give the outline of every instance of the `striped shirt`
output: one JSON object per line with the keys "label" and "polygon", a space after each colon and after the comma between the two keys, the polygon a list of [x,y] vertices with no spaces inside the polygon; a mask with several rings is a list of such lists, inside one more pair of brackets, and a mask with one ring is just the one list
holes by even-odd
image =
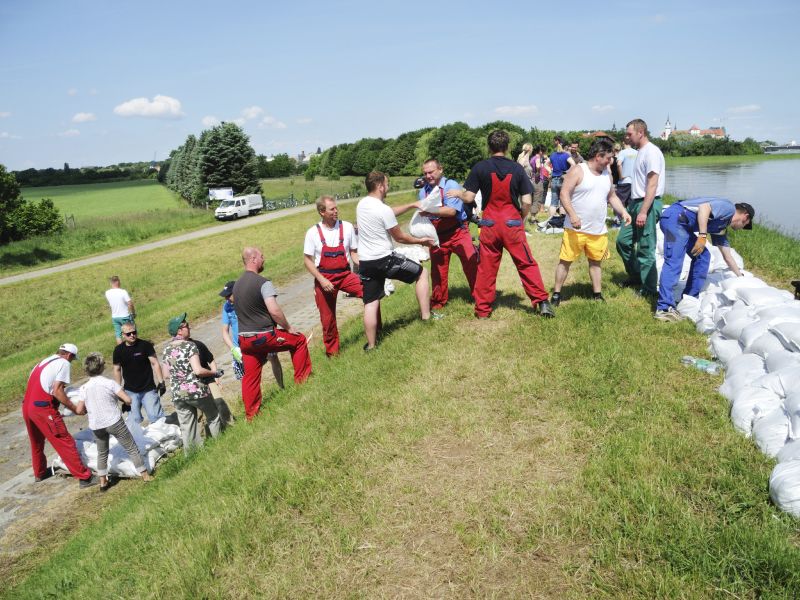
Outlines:
{"label": "striped shirt", "polygon": [[102,375],[90,377],[90,380],[79,388],[80,400],[84,402],[86,407],[90,429],[94,430],[106,428],[118,422],[121,418],[121,411],[119,405],[119,399],[115,394],[123,388],[116,382]]}

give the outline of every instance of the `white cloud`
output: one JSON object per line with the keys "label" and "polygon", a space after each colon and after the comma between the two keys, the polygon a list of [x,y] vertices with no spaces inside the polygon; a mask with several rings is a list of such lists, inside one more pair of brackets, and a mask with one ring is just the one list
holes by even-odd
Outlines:
{"label": "white cloud", "polygon": [[11,112],[0,112],[0,118],[6,118],[11,116]]}
{"label": "white cloud", "polygon": [[264,110],[260,107],[255,105],[253,106],[244,108],[241,112],[242,117],[247,120],[251,120],[256,118],[263,114]]}
{"label": "white cloud", "polygon": [[71,89],[67,90],[67,95],[72,96],[73,96],[77,95],[78,91],[76,88],[69,88]]}
{"label": "white cloud", "polygon": [[663,23],[666,21],[666,17],[664,14],[658,13],[659,14],[651,15],[649,18],[650,22],[658,24]]}
{"label": "white cloud", "polygon": [[21,137],[17,135],[11,134],[7,132],[0,132],[0,139],[21,139]]}
{"label": "white cloud", "polygon": [[64,137],[74,137],[80,135],[80,131],[76,129],[69,129],[65,131],[58,134],[59,136]]}
{"label": "white cloud", "polygon": [[761,110],[761,106],[757,104],[749,104],[733,107],[728,108],[726,112],[733,114],[743,114],[757,112]]}
{"label": "white cloud", "polygon": [[114,113],[120,116],[127,117],[131,117],[136,116],[149,118],[172,119],[179,119],[185,115],[181,110],[181,104],[179,100],[168,96],[160,95],[156,95],[152,101],[144,97],[132,99],[122,103],[114,108]]}
{"label": "white cloud", "polygon": [[614,110],[614,106],[612,105],[593,105],[591,108],[592,112],[598,113],[602,113],[607,112]]}
{"label": "white cloud", "polygon": [[279,129],[286,129],[287,125],[283,122],[271,116],[264,117],[258,127],[264,128]]}
{"label": "white cloud", "polygon": [[204,127],[214,127],[220,124],[220,122],[218,118],[212,115],[207,115],[202,118],[201,122]]}
{"label": "white cloud", "polygon": [[515,106],[499,106],[494,109],[495,114],[507,117],[532,116],[538,114],[539,110],[536,105],[517,105]]}
{"label": "white cloud", "polygon": [[312,123],[312,119],[309,117],[305,117],[301,118],[298,118],[296,121],[298,124],[305,125]]}
{"label": "white cloud", "polygon": [[96,117],[93,113],[79,112],[72,117],[72,122],[76,123],[80,123],[92,121],[96,121]]}
{"label": "white cloud", "polygon": [[230,120],[234,123],[241,127],[245,124],[246,120],[244,117],[240,117]]}

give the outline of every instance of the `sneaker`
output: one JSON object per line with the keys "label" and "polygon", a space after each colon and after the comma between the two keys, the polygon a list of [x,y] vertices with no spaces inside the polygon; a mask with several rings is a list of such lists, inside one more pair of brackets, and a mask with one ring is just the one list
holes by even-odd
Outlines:
{"label": "sneaker", "polygon": [[641,281],[630,279],[620,282],[619,286],[623,288],[638,288],[642,285]]}
{"label": "sneaker", "polygon": [[439,320],[443,319],[445,316],[443,313],[432,310],[431,311],[429,321]]}
{"label": "sneaker", "polygon": [[91,487],[99,483],[99,479],[96,475],[92,475],[87,479],[79,481],[79,486],[81,489]]}
{"label": "sneaker", "polygon": [[684,317],[673,307],[669,307],[668,309],[664,310],[657,310],[654,315],[654,319],[664,322],[677,322],[682,321]]}
{"label": "sneaker", "polygon": [[54,475],[52,467],[47,467],[47,468],[44,474],[40,477],[36,477],[35,476],[34,481],[38,483],[50,478]]}
{"label": "sneaker", "polygon": [[548,300],[544,300],[538,303],[538,308],[540,316],[544,318],[555,318],[555,312],[552,306]]}
{"label": "sneaker", "polygon": [[363,351],[366,353],[372,352],[373,351],[377,349],[377,345],[372,347],[372,348],[369,347],[369,343],[365,343],[363,347]]}
{"label": "sneaker", "polygon": [[556,293],[553,293],[550,299],[550,304],[554,307],[558,307],[560,304],[562,297],[561,299],[561,294],[558,292],[554,292]]}
{"label": "sneaker", "polygon": [[602,294],[598,294],[593,297],[593,301],[605,303],[606,301]]}

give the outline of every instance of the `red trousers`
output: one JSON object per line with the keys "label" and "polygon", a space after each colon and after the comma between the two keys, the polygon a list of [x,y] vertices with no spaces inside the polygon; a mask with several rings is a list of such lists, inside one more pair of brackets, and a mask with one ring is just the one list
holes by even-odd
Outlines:
{"label": "red trousers", "polygon": [[339,355],[339,337],[336,316],[336,307],[339,290],[355,295],[359,298],[363,297],[362,283],[358,275],[348,270],[340,273],[321,273],[334,285],[334,290],[326,293],[315,279],[314,285],[315,301],[319,311],[323,332],[323,340],[327,356]]}
{"label": "red trousers", "polygon": [[24,403],[22,410],[31,445],[32,468],[35,477],[44,477],[47,470],[47,461],[44,451],[44,443],[46,439],[53,447],[74,477],[81,480],[89,479],[92,475],[90,470],[83,464],[75,442],[68,430],[60,413],[53,407],[39,407]]}
{"label": "red trousers", "polygon": [[[525,292],[534,306],[540,302],[549,298],[543,283],[537,262],[533,258],[522,225],[508,226],[504,218],[497,218],[492,226],[482,226],[480,233],[480,255],[474,292],[475,304],[475,315],[479,317],[489,316],[492,311],[492,305],[496,297],[496,278],[502,257],[503,249],[508,251],[516,267]],[[484,219],[489,218],[484,212]]]}
{"label": "red trousers", "polygon": [[432,283],[431,308],[436,309],[442,308],[448,301],[449,297],[448,282],[450,258],[451,254],[456,254],[459,258],[470,289],[470,295],[474,290],[478,266],[478,255],[473,244],[468,228],[459,228],[448,238],[444,240],[440,239],[440,246],[431,249],[430,253],[431,259],[431,277]]}
{"label": "red trousers", "polygon": [[242,398],[245,408],[247,420],[251,420],[260,410],[262,402],[261,379],[262,368],[269,354],[273,352],[290,351],[294,372],[294,383],[303,383],[309,376],[311,372],[311,362],[307,345],[307,338],[302,334],[294,334],[281,329],[276,329],[272,332],[265,332],[249,337],[239,336],[239,344],[243,355],[244,375],[242,381]]}

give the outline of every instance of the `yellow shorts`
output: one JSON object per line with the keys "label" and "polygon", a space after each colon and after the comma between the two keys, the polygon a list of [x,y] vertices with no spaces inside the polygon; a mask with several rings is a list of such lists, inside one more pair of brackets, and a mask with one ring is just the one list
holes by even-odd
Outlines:
{"label": "yellow shorts", "polygon": [[565,229],[563,235],[559,259],[568,262],[573,262],[579,258],[584,253],[589,260],[600,261],[609,258],[608,247],[608,236],[605,234],[596,235],[584,233],[569,229]]}

